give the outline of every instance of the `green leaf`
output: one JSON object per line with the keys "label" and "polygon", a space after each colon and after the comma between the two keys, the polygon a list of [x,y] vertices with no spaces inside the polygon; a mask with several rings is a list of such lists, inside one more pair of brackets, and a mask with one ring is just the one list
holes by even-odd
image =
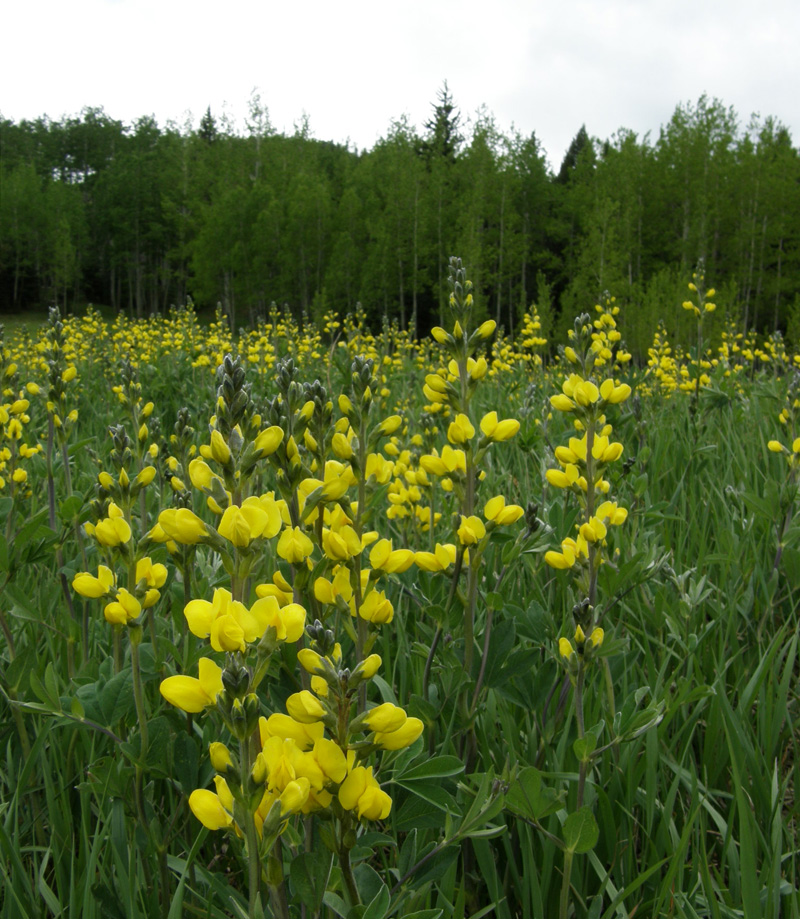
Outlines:
{"label": "green leaf", "polygon": [[178,778],[185,795],[189,795],[197,787],[200,762],[200,753],[198,743],[195,738],[186,733],[182,732],[175,737],[173,744],[173,755],[174,773]]}
{"label": "green leaf", "polygon": [[484,599],[488,608],[496,611],[503,610],[505,603],[505,599],[502,593],[494,591],[487,593]]}
{"label": "green leaf", "polygon": [[521,771],[516,781],[510,784],[504,799],[506,809],[526,819],[538,822],[561,808],[563,804],[564,794],[544,785],[542,781],[542,773],[533,767],[527,767]]}
{"label": "green leaf", "polygon": [[452,813],[459,813],[459,807],[454,797],[439,784],[422,781],[409,781],[403,780],[395,780],[396,784],[437,808]]}
{"label": "green leaf", "polygon": [[576,739],[573,744],[573,750],[579,761],[588,762],[597,745],[597,739],[592,733],[588,733],[582,738]]}
{"label": "green leaf", "polygon": [[45,686],[49,694],[51,699],[58,699],[59,697],[58,686],[55,674],[53,661],[52,661],[47,664],[45,671]]}
{"label": "green leaf", "polygon": [[589,806],[584,806],[579,810],[569,815],[566,820],[563,827],[563,835],[566,846],[571,851],[577,854],[582,854],[591,850],[597,843],[599,836],[599,829],[595,818]]}
{"label": "green leaf", "polygon": [[[63,711],[58,696],[54,697],[50,695],[49,689],[46,685],[47,679],[44,684],[36,671],[31,671],[30,676],[30,686],[32,691],[48,709],[48,711],[57,712]],[[52,662],[48,667],[52,667]]]}
{"label": "green leaf", "polygon": [[439,714],[439,709],[428,700],[419,695],[412,695],[406,708],[409,715],[421,719],[426,726],[431,727],[435,722]]}
{"label": "green leaf", "polygon": [[391,897],[388,887],[384,884],[370,902],[367,906],[363,914],[362,919],[385,919],[389,906]]}
{"label": "green leaf", "polygon": [[551,637],[553,630],[552,615],[539,604],[534,602],[517,617],[516,616],[518,633],[537,644],[543,644]]}
{"label": "green leaf", "polygon": [[362,902],[371,903],[385,886],[379,874],[368,863],[361,863],[355,867],[353,873],[357,888]]}
{"label": "green leaf", "polygon": [[61,503],[58,513],[61,520],[67,523],[71,522],[79,513],[83,506],[84,502],[82,495],[74,494]]}
{"label": "green leaf", "polygon": [[460,758],[453,756],[439,756],[425,761],[404,771],[401,775],[395,776],[396,781],[401,779],[405,782],[425,779],[447,777],[457,775],[464,771],[464,763]]}
{"label": "green leaf", "polygon": [[415,829],[432,829],[439,831],[442,825],[442,812],[438,808],[434,808],[424,799],[415,795],[412,788],[412,794],[400,806],[394,820],[395,831],[402,833],[411,831]]}
{"label": "green leaf", "polygon": [[303,852],[291,861],[290,876],[292,886],[302,902],[307,907],[314,912],[318,911],[322,903],[326,889],[332,861],[332,853],[323,845],[317,845],[314,852]]}
{"label": "green leaf", "polygon": [[497,623],[492,631],[489,644],[488,659],[488,664],[485,675],[485,685],[491,687],[500,685],[507,679],[507,675],[503,673],[505,664],[508,660],[516,640],[516,625],[513,618]]}
{"label": "green leaf", "polygon": [[400,878],[404,877],[409,870],[417,862],[417,841],[418,833],[417,829],[413,829],[406,837],[401,848],[398,861],[398,870]]}
{"label": "green leaf", "polygon": [[111,678],[102,688],[98,688],[98,701],[102,714],[103,723],[109,727],[129,714],[135,708],[135,701],[133,695],[133,682],[131,668],[126,668]]}
{"label": "green leaf", "polygon": [[335,894],[329,891],[326,891],[323,899],[326,906],[342,919],[347,919],[349,913],[349,909],[343,900]]}
{"label": "green leaf", "polygon": [[424,883],[437,880],[445,874],[458,857],[460,852],[460,846],[449,846],[431,859],[418,873],[413,876],[413,881],[414,889],[418,891]]}

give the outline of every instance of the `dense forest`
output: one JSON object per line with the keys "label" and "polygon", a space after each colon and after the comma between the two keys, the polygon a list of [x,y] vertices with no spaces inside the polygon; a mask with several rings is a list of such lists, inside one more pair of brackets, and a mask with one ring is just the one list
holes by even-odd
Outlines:
{"label": "dense forest", "polygon": [[447,288],[445,275],[448,255],[459,254],[468,267],[483,309],[511,333],[525,308],[535,301],[547,323],[592,305],[606,290],[627,307],[629,344],[638,351],[646,347],[658,318],[672,316],[678,333],[685,282],[700,259],[724,309],[745,328],[793,330],[800,316],[800,152],[779,120],[753,117],[744,128],[733,110],[708,97],[678,107],[656,140],[622,129],[607,141],[591,138],[581,126],[556,173],[535,135],[501,132],[485,109],[467,124],[445,84],[421,133],[402,119],[369,151],[315,139],[306,120],[289,135],[276,132],[258,95],[251,97],[246,135],[206,113],[196,128],[161,127],[148,116],[129,127],[98,109],[84,109],[79,117],[14,122],[0,117],[0,311],[22,311],[57,301],[66,311],[89,301],[140,316],[192,300],[200,307],[221,304],[239,326],[265,313],[273,300],[299,317],[351,311],[359,301],[376,326],[385,318],[421,332],[439,320]]}

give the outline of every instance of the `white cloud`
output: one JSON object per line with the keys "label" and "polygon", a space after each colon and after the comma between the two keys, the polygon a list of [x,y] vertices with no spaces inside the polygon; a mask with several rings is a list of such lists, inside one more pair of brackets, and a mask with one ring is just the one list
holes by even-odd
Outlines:
{"label": "white cloud", "polygon": [[513,123],[525,135],[535,130],[556,169],[570,141],[583,122],[591,134],[606,138],[622,126],[655,136],[680,102],[695,101],[704,91],[735,108],[744,125],[753,111],[776,116],[791,128],[795,142],[800,142],[800,111],[796,99],[800,68],[793,44],[800,31],[800,4],[795,0],[765,0],[757,9],[744,0],[581,0],[567,4],[546,0],[413,0],[393,5],[364,0],[288,4],[271,0],[230,0],[225,4],[181,0],[30,0],[7,11],[8,40],[0,64],[3,116],[15,119],[77,114],[83,106],[103,106],[109,115],[129,122],[142,115],[181,122],[187,109],[198,119],[208,105],[219,115],[226,100],[241,124],[251,90],[257,86],[277,129],[288,131],[307,111],[315,137],[369,146],[386,133],[390,120],[405,113],[420,129],[445,78],[465,118],[485,103],[503,131]]}

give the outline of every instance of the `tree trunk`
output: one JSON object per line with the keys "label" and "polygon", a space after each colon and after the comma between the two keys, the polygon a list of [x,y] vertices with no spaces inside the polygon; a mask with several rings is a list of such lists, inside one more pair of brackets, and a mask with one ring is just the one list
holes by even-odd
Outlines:
{"label": "tree trunk", "polygon": [[501,323],[501,311],[502,307],[501,300],[502,295],[503,271],[504,239],[504,216],[505,194],[505,185],[503,185],[501,196],[500,216],[499,239],[498,267],[497,278],[497,295],[496,318],[497,326],[500,327]]}
{"label": "tree trunk", "polygon": [[779,312],[780,292],[782,268],[783,242],[782,236],[778,246],[778,254],[775,301],[774,314],[774,331],[777,332],[779,325]]}

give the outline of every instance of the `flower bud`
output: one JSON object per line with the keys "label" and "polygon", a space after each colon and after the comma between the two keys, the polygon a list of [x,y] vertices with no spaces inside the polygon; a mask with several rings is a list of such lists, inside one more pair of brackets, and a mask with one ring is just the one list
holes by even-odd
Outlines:
{"label": "flower bud", "polygon": [[233,768],[233,761],[229,750],[222,742],[212,742],[209,746],[209,755],[212,766],[216,771],[223,776],[227,774],[228,770]]}

